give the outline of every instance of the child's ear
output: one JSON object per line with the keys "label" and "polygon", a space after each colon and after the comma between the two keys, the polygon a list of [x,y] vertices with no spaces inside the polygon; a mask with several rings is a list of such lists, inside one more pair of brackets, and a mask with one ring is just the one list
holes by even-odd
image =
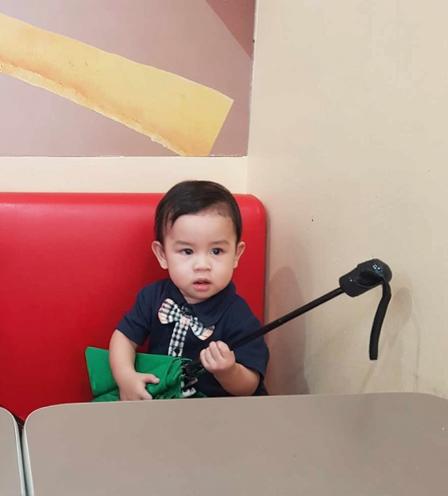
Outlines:
{"label": "child's ear", "polygon": [[151,246],[152,250],[156,257],[162,269],[166,269],[169,267],[168,266],[163,246],[159,241],[153,241],[152,245]]}
{"label": "child's ear", "polygon": [[239,260],[244,251],[246,246],[245,243],[246,242],[241,241],[237,244],[233,268],[236,268],[238,265]]}

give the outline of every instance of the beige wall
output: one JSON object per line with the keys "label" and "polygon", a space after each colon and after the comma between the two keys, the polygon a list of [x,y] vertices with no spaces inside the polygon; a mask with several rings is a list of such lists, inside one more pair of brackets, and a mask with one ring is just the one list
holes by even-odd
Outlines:
{"label": "beige wall", "polygon": [[342,0],[334,3],[315,0],[259,0],[258,9],[251,131],[248,167],[248,189],[264,200],[270,215],[270,262],[268,282],[268,317],[273,318],[338,286],[338,277],[353,268],[358,262],[375,257],[385,260],[393,269],[393,298],[383,331],[378,362],[369,362],[367,349],[371,323],[380,295],[380,288],[353,300],[344,295],[271,334],[272,364],[269,381],[274,392],[340,393],[378,391],[422,391],[448,396],[448,258],[446,222],[448,211],[446,195],[448,146],[447,29],[448,3],[439,1]]}
{"label": "beige wall", "polygon": [[186,179],[212,179],[222,183],[235,192],[246,192],[246,167],[247,157],[222,158],[146,157],[60,158],[32,157],[16,158],[0,157],[0,191],[67,191],[120,192],[152,192],[165,191],[178,181]]}

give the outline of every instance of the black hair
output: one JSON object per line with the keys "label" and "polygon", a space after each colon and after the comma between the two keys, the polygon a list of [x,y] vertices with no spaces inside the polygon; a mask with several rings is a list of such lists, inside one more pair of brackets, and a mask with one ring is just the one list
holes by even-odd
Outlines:
{"label": "black hair", "polygon": [[181,182],[173,186],[163,197],[156,208],[155,219],[155,236],[157,241],[163,243],[165,231],[167,226],[172,226],[181,215],[194,214],[207,209],[212,209],[216,208],[219,212],[230,217],[234,226],[237,244],[241,239],[242,223],[240,210],[234,197],[230,191],[220,184],[211,181],[197,180],[190,180]]}

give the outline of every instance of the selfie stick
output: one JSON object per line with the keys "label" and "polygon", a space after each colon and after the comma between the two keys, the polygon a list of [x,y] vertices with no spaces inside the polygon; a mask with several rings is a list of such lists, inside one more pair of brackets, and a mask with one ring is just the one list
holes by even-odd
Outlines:
{"label": "selfie stick", "polygon": [[[388,265],[377,258],[358,264],[356,268],[339,278],[340,287],[312,301],[265,325],[248,335],[228,344],[232,351],[262,336],[284,324],[343,293],[353,297],[360,295],[382,284],[382,297],[377,308],[370,335],[369,352],[369,360],[376,360],[378,356],[378,346],[382,325],[391,296],[391,291],[389,283],[392,277],[392,272]],[[204,371],[200,361],[196,360],[185,365],[184,370],[187,385],[196,381],[196,376]]]}

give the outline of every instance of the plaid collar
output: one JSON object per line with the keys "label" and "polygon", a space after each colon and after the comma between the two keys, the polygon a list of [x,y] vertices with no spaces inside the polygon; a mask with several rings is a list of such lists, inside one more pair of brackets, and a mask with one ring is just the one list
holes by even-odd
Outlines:
{"label": "plaid collar", "polygon": [[236,297],[236,292],[234,284],[232,282],[217,294],[205,301],[195,304],[188,304],[179,290],[170,279],[168,280],[167,291],[165,297],[171,298],[181,307],[188,309],[193,315],[197,317],[202,324],[206,327],[213,325],[218,321]]}

